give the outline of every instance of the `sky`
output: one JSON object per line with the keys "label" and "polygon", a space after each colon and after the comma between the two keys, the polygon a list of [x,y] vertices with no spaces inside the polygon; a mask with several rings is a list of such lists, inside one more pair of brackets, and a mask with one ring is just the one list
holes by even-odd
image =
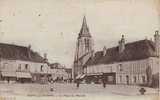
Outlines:
{"label": "sky", "polygon": [[31,48],[35,51],[39,52],[43,56],[44,53],[47,53],[48,58],[51,63],[58,62],[68,67],[72,67],[74,58],[76,43],[79,32],[82,24],[82,20],[84,15],[86,16],[88,26],[91,34],[94,41],[94,47],[95,51],[102,50],[105,45],[107,49],[114,46],[117,46],[122,34],[126,35],[125,36],[126,42],[130,42],[140,40],[147,38],[149,39],[153,38],[155,29],[160,31],[160,0],[0,0],[0,42],[4,43],[15,44],[25,46],[31,45]]}

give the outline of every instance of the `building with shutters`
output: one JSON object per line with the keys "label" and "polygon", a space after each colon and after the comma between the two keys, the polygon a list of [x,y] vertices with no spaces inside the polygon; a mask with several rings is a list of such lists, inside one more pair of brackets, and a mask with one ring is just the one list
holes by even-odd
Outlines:
{"label": "building with shutters", "polygon": [[122,35],[122,37],[117,46],[110,48],[104,47],[102,51],[98,51],[94,53],[94,55],[90,57],[83,67],[83,72],[87,75],[86,80],[86,81],[91,82],[100,82],[102,78],[103,77],[108,84],[126,84],[130,85],[132,84],[136,85],[141,84],[152,84],[152,79],[154,75],[159,75],[160,65],[160,35],[158,31],[155,31],[154,40],[155,41],[145,39],[143,40],[135,41],[130,43],[126,43],[124,35]]}
{"label": "building with shutters", "polygon": [[155,41],[145,39],[143,40],[135,41],[130,43],[126,43],[124,35],[122,35],[122,37],[117,46],[110,48],[104,47],[102,51],[100,51],[94,52],[93,44],[93,40],[88,26],[87,23],[86,18],[84,15],[82,26],[78,35],[77,41],[76,44],[76,49],[74,61],[72,70],[74,80],[79,79],[85,79],[87,83],[88,82],[94,82],[99,83],[104,79],[109,84],[151,84],[152,82],[153,75],[158,75],[159,71],[160,61],[160,36],[158,31],[155,31],[154,40]]}

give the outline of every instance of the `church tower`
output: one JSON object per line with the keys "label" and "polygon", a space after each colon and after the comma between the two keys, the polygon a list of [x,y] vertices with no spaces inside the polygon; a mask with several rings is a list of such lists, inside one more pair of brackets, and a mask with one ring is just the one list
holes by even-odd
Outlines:
{"label": "church tower", "polygon": [[83,20],[83,22],[79,33],[78,36],[76,45],[76,49],[74,61],[74,66],[73,71],[74,69],[74,75],[75,77],[80,74],[83,74],[83,66],[86,62],[91,56],[93,51],[93,43],[91,35],[87,24],[86,18],[84,15]]}

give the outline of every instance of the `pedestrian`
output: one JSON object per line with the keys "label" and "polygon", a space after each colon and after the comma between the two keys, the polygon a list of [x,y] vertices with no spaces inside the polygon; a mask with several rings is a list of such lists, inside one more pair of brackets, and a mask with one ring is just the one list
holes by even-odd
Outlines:
{"label": "pedestrian", "polygon": [[80,82],[80,80],[78,78],[76,82],[77,84],[77,88],[79,88]]}
{"label": "pedestrian", "polygon": [[54,91],[54,83],[53,79],[51,79],[50,84],[51,84],[50,91]]}
{"label": "pedestrian", "polygon": [[10,80],[9,77],[7,79],[9,85]]}
{"label": "pedestrian", "polygon": [[106,85],[105,78],[103,78],[102,81],[103,86],[105,89]]}

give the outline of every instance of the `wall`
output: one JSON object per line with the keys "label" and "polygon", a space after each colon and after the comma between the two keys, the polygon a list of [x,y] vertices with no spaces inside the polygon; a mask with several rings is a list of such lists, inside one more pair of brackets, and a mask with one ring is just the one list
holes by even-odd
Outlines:
{"label": "wall", "polygon": [[90,73],[88,74],[93,73],[100,73],[104,72],[102,73],[116,72],[116,65],[118,64],[98,64],[100,65],[95,65],[87,66],[87,73]]}
{"label": "wall", "polygon": [[152,74],[154,74],[158,72],[159,72],[159,66],[160,62],[158,58],[154,57],[150,57],[150,58],[142,60],[132,61],[119,62],[111,64],[102,64],[87,66],[87,74],[94,73],[105,73],[116,72],[116,83],[119,84],[127,84],[127,78],[126,78],[128,75],[128,84],[145,84],[147,80],[146,72],[146,68],[149,66],[150,66],[152,70]]}

